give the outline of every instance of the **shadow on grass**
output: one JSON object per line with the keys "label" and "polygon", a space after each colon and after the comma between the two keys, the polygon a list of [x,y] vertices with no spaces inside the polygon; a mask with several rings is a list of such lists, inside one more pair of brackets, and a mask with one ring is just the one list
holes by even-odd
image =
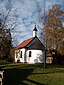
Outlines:
{"label": "shadow on grass", "polygon": [[25,83],[22,81],[27,80],[27,82],[30,82],[36,85],[45,85],[47,84],[42,84],[38,82],[31,80],[27,79],[28,76],[31,75],[32,71],[33,73],[34,68],[26,69],[20,69],[14,68],[16,69],[5,69],[4,72],[4,81],[3,79],[4,85],[29,85]]}
{"label": "shadow on grass", "polygon": [[[33,83],[37,85],[47,85],[49,84],[44,84],[34,81],[35,80],[25,79],[28,81]],[[32,84],[31,83],[31,85],[32,85]]]}

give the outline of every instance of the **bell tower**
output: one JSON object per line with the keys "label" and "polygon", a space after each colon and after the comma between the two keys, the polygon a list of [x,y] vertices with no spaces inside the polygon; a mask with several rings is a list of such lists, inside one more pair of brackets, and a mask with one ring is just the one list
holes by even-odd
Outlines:
{"label": "bell tower", "polygon": [[33,37],[37,37],[37,31],[36,24],[33,30]]}

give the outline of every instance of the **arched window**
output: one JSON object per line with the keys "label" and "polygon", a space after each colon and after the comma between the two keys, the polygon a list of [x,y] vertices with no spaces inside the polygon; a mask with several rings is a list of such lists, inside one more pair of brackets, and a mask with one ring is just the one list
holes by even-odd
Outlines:
{"label": "arched window", "polygon": [[29,57],[31,57],[31,51],[29,51]]}
{"label": "arched window", "polygon": [[20,56],[22,59],[22,50]]}

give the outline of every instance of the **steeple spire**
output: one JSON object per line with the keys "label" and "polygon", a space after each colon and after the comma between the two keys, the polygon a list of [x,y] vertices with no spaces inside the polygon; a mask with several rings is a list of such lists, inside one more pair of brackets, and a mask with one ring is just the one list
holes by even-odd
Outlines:
{"label": "steeple spire", "polygon": [[33,37],[37,37],[37,31],[36,24],[33,30]]}

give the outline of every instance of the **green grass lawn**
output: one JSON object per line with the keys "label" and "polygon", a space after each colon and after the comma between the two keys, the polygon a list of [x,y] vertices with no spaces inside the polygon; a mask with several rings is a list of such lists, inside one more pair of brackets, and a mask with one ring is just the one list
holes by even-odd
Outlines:
{"label": "green grass lawn", "polygon": [[47,65],[45,69],[42,64],[40,65],[37,64],[33,65],[23,64],[17,63],[19,64],[15,63],[17,64],[14,63],[10,64],[12,63],[8,64],[9,63],[5,64],[1,64],[0,66],[3,71],[4,69],[4,80],[3,78],[4,85],[64,85],[64,66],[54,65]]}

